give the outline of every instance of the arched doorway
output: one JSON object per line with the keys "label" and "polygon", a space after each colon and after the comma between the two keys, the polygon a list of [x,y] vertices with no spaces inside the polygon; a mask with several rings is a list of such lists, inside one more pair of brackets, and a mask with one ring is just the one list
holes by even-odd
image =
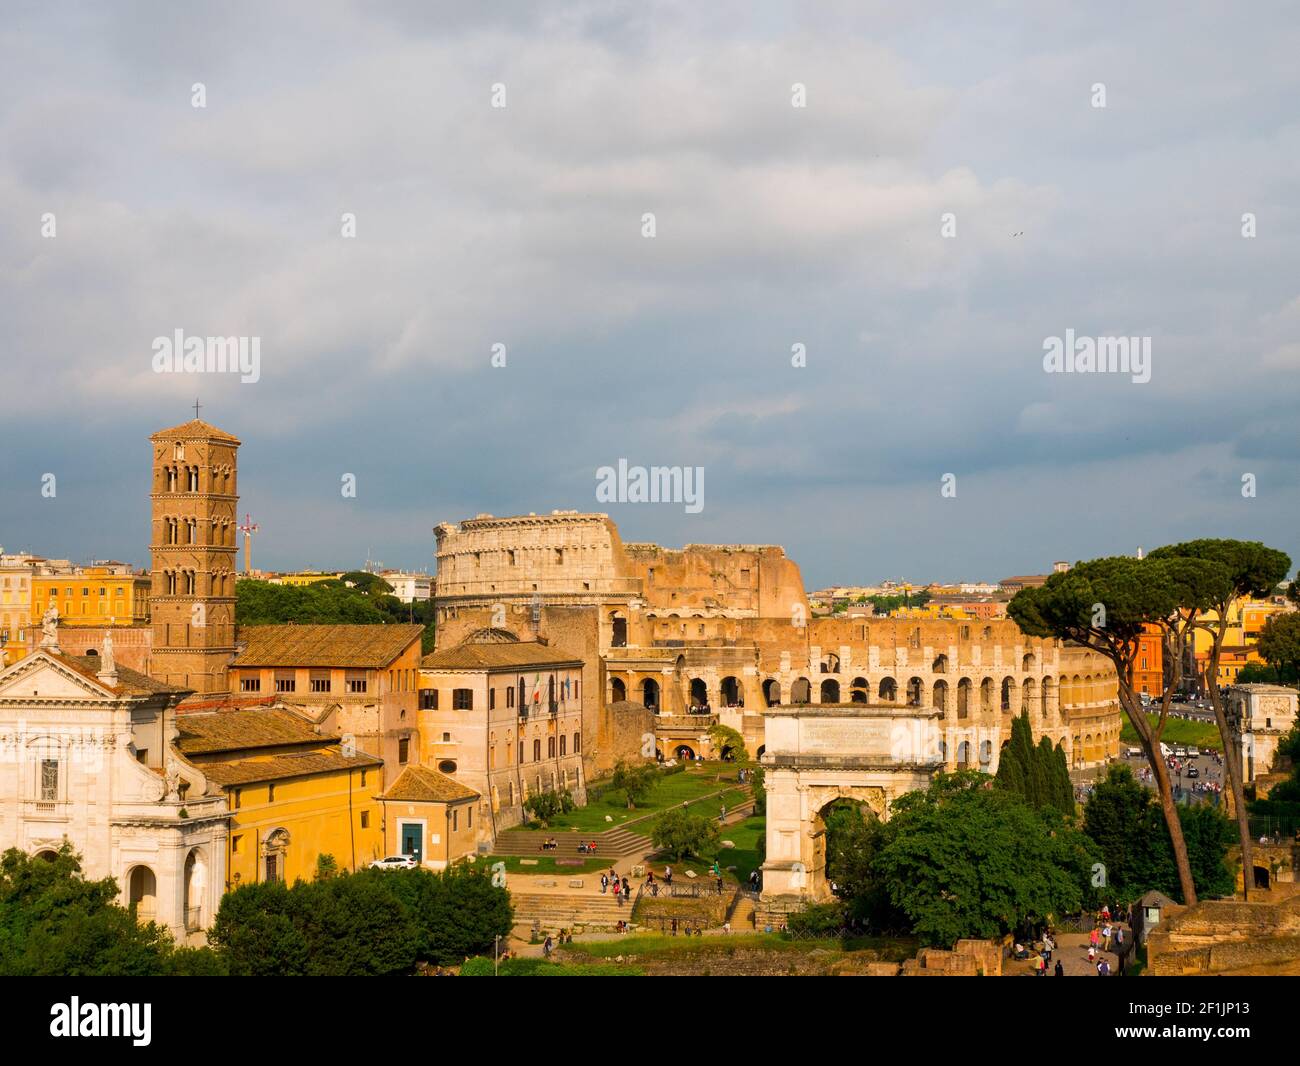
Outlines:
{"label": "arched doorway", "polygon": [[742,688],[737,678],[733,676],[727,676],[722,679],[720,690],[722,706],[731,708],[744,706]]}
{"label": "arched doorway", "polygon": [[611,677],[610,682],[610,702],[620,702],[626,700],[626,686],[623,680],[615,677]]}
{"label": "arched doorway", "polygon": [[869,700],[869,685],[867,679],[859,676],[854,678],[851,684],[850,702],[855,703],[866,704]]}
{"label": "arched doorway", "polygon": [[907,686],[906,705],[910,707],[921,707],[923,696],[923,681],[918,677],[912,677],[908,682]]}
{"label": "arched doorway", "polygon": [[133,911],[138,921],[145,922],[154,920],[156,915],[156,876],[149,867],[142,865],[132,868],[128,878],[128,905]]}
{"label": "arched doorway", "polygon": [[986,677],[981,681],[980,692],[980,711],[983,713],[992,713],[994,706],[994,693],[995,681],[990,677]]}
{"label": "arched doorway", "polygon": [[1013,677],[1007,677],[1003,679],[1001,690],[1001,710],[1007,712],[1013,710],[1013,703],[1015,684]]}
{"label": "arched doorway", "polygon": [[1050,712],[1053,689],[1053,679],[1049,676],[1042,678],[1041,699],[1041,713],[1044,720],[1050,719]]}
{"label": "arched doorway", "polygon": [[708,690],[706,681],[697,677],[690,680],[690,697],[691,709],[696,712],[705,711],[709,706]]}
{"label": "arched doorway", "polygon": [[194,848],[187,855],[184,868],[184,905],[185,927],[187,932],[197,932],[204,927],[203,903],[207,881],[207,865],[199,848]]}
{"label": "arched doorway", "polygon": [[286,863],[290,837],[288,831],[283,828],[278,828],[267,834],[263,848],[264,879],[269,882],[286,880]]}
{"label": "arched doorway", "polygon": [[881,680],[878,691],[880,701],[893,703],[897,701],[897,683],[895,679],[890,676]]}
{"label": "arched doorway", "polygon": [[961,678],[958,683],[957,708],[957,716],[959,720],[968,718],[970,711],[970,704],[972,689],[972,681],[968,678]]}
{"label": "arched doorway", "polygon": [[946,715],[948,694],[948,685],[946,681],[940,680],[935,682],[932,692],[932,707],[940,712],[941,717]]}
{"label": "arched doorway", "polygon": [[612,630],[611,641],[611,647],[627,647],[627,620],[621,611],[613,611],[609,616]]}
{"label": "arched doorway", "polygon": [[660,688],[658,682],[650,677],[642,681],[642,692],[643,704],[646,708],[658,713],[660,702],[659,698],[660,692]]}
{"label": "arched doorway", "polygon": [[840,689],[839,682],[833,679],[828,679],[821,682],[820,693],[820,702],[824,704],[838,704],[840,701]]}
{"label": "arched doorway", "polygon": [[842,798],[831,801],[817,814],[824,837],[824,863],[822,873],[832,895],[841,896],[855,866],[860,866],[860,860],[856,861],[862,852],[874,850],[871,838],[877,830],[875,814],[867,805],[849,798]]}
{"label": "arched doorway", "polygon": [[765,702],[768,707],[773,707],[781,704],[782,692],[780,683],[774,679],[769,678],[763,682],[762,689]]}
{"label": "arched doorway", "polygon": [[793,682],[791,690],[791,702],[794,704],[809,704],[811,701],[811,685],[807,678],[800,677]]}
{"label": "arched doorway", "polygon": [[674,757],[679,761],[693,761],[695,758],[695,754],[692,748],[686,744],[682,744],[677,746],[674,752]]}

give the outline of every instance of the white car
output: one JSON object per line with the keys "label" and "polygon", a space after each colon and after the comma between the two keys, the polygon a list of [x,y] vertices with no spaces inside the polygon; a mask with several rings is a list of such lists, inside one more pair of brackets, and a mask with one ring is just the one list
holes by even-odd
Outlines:
{"label": "white car", "polygon": [[396,869],[415,869],[420,865],[414,857],[406,855],[396,855],[373,861],[369,865],[371,869],[391,870]]}

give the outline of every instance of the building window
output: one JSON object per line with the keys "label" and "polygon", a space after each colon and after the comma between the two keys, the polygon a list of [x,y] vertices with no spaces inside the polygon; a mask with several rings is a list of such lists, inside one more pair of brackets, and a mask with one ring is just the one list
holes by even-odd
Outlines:
{"label": "building window", "polygon": [[346,689],[348,693],[363,694],[367,692],[367,680],[364,673],[355,672],[349,672],[346,677]]}
{"label": "building window", "polygon": [[488,694],[489,698],[488,707],[489,711],[495,709],[496,705],[496,687],[489,687]]}
{"label": "building window", "polygon": [[232,793],[232,809],[241,809],[242,794],[240,789],[234,789]]}
{"label": "building window", "polygon": [[236,835],[231,837],[231,848],[232,854],[241,854],[242,839],[242,835]]}
{"label": "building window", "polygon": [[553,736],[549,737],[548,736],[547,751],[548,758],[555,758],[556,752],[556,738]]}
{"label": "building window", "polygon": [[426,710],[434,710],[438,709],[438,689],[421,689],[419,692],[419,709]]}
{"label": "building window", "polygon": [[241,691],[246,692],[260,692],[260,677],[251,677],[245,676],[241,678],[240,685]]}
{"label": "building window", "polygon": [[515,704],[514,694],[515,695],[514,685],[512,685],[506,688],[506,704],[507,708],[513,708]]}
{"label": "building window", "polygon": [[564,734],[559,737],[559,753],[562,757],[566,755],[567,738]]}
{"label": "building window", "polygon": [[42,760],[41,765],[40,797],[42,802],[53,802],[58,799],[59,765],[57,760]]}
{"label": "building window", "polygon": [[453,690],[453,709],[460,710],[473,710],[473,693],[472,689],[461,688]]}
{"label": "building window", "polygon": [[579,754],[581,750],[580,737],[580,732],[575,732],[573,736],[573,750],[574,754]]}
{"label": "building window", "polygon": [[363,769],[360,774],[360,786],[364,788],[367,783],[367,771]]}
{"label": "building window", "polygon": [[541,761],[541,743],[540,739],[535,739],[533,742],[533,761]]}
{"label": "building window", "polygon": [[524,760],[524,744],[521,739],[518,744],[518,760],[521,765]]}
{"label": "building window", "polygon": [[275,691],[279,693],[292,693],[296,691],[296,681],[293,674],[277,674],[275,678]]}
{"label": "building window", "polygon": [[446,774],[455,774],[457,770],[457,763],[453,760],[443,760],[438,763],[437,768],[439,772]]}
{"label": "building window", "polygon": [[468,806],[466,810],[467,816],[467,829],[472,829],[472,824],[473,808]]}
{"label": "building window", "polygon": [[409,738],[400,738],[398,744],[398,758],[399,764],[405,765],[409,759]]}
{"label": "building window", "polygon": [[312,671],[309,679],[310,691],[314,693],[329,693],[331,690],[331,679],[328,671]]}
{"label": "building window", "polygon": [[274,783],[272,783],[268,785],[268,797],[267,795],[268,802],[275,802],[275,787]]}
{"label": "building window", "polygon": [[368,811],[362,811],[360,817],[360,824],[361,828],[365,829],[369,828],[370,820]]}

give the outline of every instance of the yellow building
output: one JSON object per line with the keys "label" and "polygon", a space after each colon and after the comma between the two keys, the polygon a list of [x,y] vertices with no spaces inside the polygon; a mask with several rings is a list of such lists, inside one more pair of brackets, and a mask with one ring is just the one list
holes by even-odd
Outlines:
{"label": "yellow building", "polygon": [[143,625],[149,621],[149,597],[151,581],[150,576],[133,574],[125,564],[110,563],[77,568],[67,573],[32,575],[29,622],[38,624],[51,604],[58,608],[60,626]]}
{"label": "yellow building", "polygon": [[[1282,597],[1263,599],[1242,599],[1233,603],[1228,614],[1227,626],[1220,657],[1218,680],[1220,686],[1235,684],[1238,673],[1248,664],[1265,664],[1257,649],[1258,637],[1265,624],[1271,617],[1295,609]],[[1213,634],[1197,628],[1194,634],[1194,648],[1198,674],[1204,679],[1213,645]],[[1217,623],[1219,612],[1212,611],[1201,614],[1201,619]]]}
{"label": "yellow building", "polygon": [[330,580],[336,580],[342,577],[342,572],[330,573],[311,571],[305,571],[299,573],[283,574],[269,579],[271,583],[300,587]]}
{"label": "yellow building", "polygon": [[197,711],[179,714],[177,747],[184,757],[226,793],[231,815],[227,862],[228,887],[268,880],[310,880],[316,873],[318,856],[331,855],[340,869],[353,871],[384,855],[383,809],[377,797],[382,787],[382,760],[344,744],[338,734],[318,733],[313,718],[280,705],[253,708]]}

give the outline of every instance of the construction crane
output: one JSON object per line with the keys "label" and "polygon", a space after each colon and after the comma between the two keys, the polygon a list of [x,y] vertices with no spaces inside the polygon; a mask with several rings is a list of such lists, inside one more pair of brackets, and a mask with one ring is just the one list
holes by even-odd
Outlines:
{"label": "construction crane", "polygon": [[245,565],[244,572],[246,577],[251,574],[251,544],[252,536],[258,531],[259,526],[251,522],[250,514],[246,513],[245,522],[237,527],[238,531],[244,534],[245,540]]}

